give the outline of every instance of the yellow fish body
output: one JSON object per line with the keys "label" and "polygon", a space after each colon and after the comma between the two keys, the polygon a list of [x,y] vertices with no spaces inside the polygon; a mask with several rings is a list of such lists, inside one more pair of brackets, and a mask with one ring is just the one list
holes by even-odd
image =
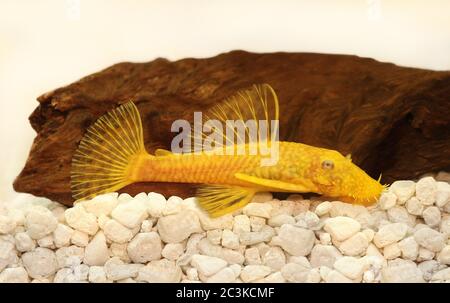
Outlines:
{"label": "yellow fish body", "polygon": [[[155,155],[148,154],[144,147],[142,126],[138,110],[134,104],[130,102],[119,107],[103,116],[88,129],[73,157],[71,177],[71,186],[74,198],[78,200],[86,200],[99,194],[115,191],[134,182],[173,182],[202,184],[196,195],[200,204],[213,218],[236,210],[250,202],[255,193],[263,191],[300,193],[311,192],[333,197],[349,203],[368,204],[375,202],[385,187],[375,180],[337,151],[291,142],[280,141],[269,138],[262,142],[260,138],[247,143],[239,143],[233,139],[232,145],[219,145],[209,150],[190,153],[175,154],[165,150],[156,150]],[[238,93],[209,111],[207,117],[217,119],[221,121],[254,119],[259,121],[278,120],[278,100],[274,91],[269,85],[263,84]],[[263,143],[269,147],[277,144],[277,161],[269,165],[260,165],[266,155],[259,151]],[[257,124],[257,127],[267,127],[267,131],[277,129],[266,124]],[[223,140],[230,141],[229,133]]]}

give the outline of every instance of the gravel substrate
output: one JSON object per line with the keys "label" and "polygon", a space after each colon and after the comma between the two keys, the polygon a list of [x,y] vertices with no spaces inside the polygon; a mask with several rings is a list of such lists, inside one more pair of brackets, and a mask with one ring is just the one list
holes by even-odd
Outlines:
{"label": "gravel substrate", "polygon": [[319,198],[305,199],[300,195],[291,195],[286,201],[275,200],[270,193],[260,194],[242,210],[213,220],[198,208],[194,198],[184,199],[175,196],[168,199],[157,193],[141,193],[134,197],[115,193],[100,196],[67,209],[58,204],[45,199],[24,195],[21,201],[14,201],[0,209],[0,282],[369,282],[450,282],[450,174],[442,172],[435,177],[424,177],[418,181],[396,181],[382,196],[378,204],[367,208]]}

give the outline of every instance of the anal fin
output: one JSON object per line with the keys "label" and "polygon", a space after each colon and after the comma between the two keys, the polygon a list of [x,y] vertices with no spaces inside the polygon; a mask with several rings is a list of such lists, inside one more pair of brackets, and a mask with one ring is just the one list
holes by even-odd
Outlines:
{"label": "anal fin", "polygon": [[241,208],[250,202],[256,192],[255,189],[243,187],[236,187],[217,185],[204,185],[197,190],[197,198],[200,205],[211,217],[218,217],[234,211]]}

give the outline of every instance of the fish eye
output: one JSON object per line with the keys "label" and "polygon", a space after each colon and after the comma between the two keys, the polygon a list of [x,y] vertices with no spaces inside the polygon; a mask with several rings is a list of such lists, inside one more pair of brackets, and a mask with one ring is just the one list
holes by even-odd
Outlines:
{"label": "fish eye", "polygon": [[332,169],[334,168],[334,164],[333,161],[329,160],[324,160],[322,163],[322,168],[325,169]]}

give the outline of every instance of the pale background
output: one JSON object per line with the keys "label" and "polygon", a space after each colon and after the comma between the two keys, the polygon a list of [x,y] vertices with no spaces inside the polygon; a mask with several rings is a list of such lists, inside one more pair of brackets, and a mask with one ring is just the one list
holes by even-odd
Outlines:
{"label": "pale background", "polygon": [[28,117],[37,104],[36,97],[45,92],[70,83],[84,76],[121,61],[150,61],[157,57],[165,57],[172,60],[188,57],[207,57],[235,49],[259,52],[285,51],[354,54],[403,65],[439,70],[450,70],[450,0],[419,1],[415,0],[275,1],[256,0],[252,1],[190,1],[53,0],[0,0],[0,143],[0,201],[7,201],[15,196],[11,183],[24,164],[35,133],[29,125]]}

